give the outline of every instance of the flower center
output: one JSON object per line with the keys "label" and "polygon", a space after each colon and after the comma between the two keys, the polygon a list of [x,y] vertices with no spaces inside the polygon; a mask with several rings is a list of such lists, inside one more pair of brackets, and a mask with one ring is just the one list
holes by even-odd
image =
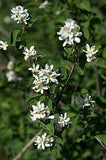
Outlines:
{"label": "flower center", "polygon": [[32,54],[32,51],[28,51],[28,54]]}
{"label": "flower center", "polygon": [[59,120],[61,121],[64,121],[65,119],[63,117]]}
{"label": "flower center", "polygon": [[90,49],[90,51],[88,51],[88,54],[92,54],[93,53]]}
{"label": "flower center", "polygon": [[43,90],[43,86],[40,86],[39,89],[42,90]]}

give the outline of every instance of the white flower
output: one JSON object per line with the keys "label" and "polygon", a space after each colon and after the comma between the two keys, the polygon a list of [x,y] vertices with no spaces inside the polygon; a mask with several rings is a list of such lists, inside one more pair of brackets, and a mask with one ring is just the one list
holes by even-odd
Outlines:
{"label": "white flower", "polygon": [[53,146],[53,141],[54,141],[53,137],[49,138],[50,137],[45,134],[47,133],[44,133],[41,137],[39,136],[38,135],[35,141],[35,146],[36,144],[38,149],[42,149],[45,150],[45,147],[49,147]]}
{"label": "white flower", "polygon": [[31,70],[33,74],[35,74],[39,72],[39,69],[40,65],[38,64],[35,66],[34,62],[31,69],[31,67],[27,70]]}
{"label": "white flower", "polygon": [[34,121],[41,118],[45,118],[46,116],[44,103],[40,103],[40,100],[37,104],[37,106],[33,105],[32,104],[33,111],[29,111],[31,112],[31,117],[32,121]]}
{"label": "white flower", "polygon": [[9,61],[7,67],[8,70],[13,70],[14,66],[14,62],[13,61]]}
{"label": "white flower", "polygon": [[0,40],[0,49],[7,50],[8,45],[6,41],[4,42]]}
{"label": "white flower", "polygon": [[[44,90],[48,90],[49,86],[44,86],[40,84],[41,85],[37,85],[32,88],[32,89],[36,91],[36,92],[40,92],[42,95],[44,92]],[[35,89],[36,89],[37,90],[35,90]]]}
{"label": "white flower", "polygon": [[9,82],[11,81],[15,81],[17,78],[17,77],[14,71],[10,70],[10,71],[6,73],[6,76]]}
{"label": "white flower", "polygon": [[38,85],[42,84],[44,81],[43,79],[38,76],[34,75],[33,75],[35,78],[34,82],[33,83],[33,84]]}
{"label": "white flower", "polygon": [[48,4],[49,4],[47,0],[45,1],[44,2],[40,4],[39,9],[45,9]]}
{"label": "white flower", "polygon": [[67,117],[67,113],[65,112],[63,116],[62,113],[60,117],[59,115],[59,119],[58,123],[61,127],[65,127],[63,126],[70,124],[71,122],[69,117]]}
{"label": "white flower", "polygon": [[50,66],[47,64],[46,64],[44,69],[41,69],[38,74],[39,74],[40,77],[44,76],[43,77],[43,78],[45,81],[47,85],[50,81],[51,82],[58,84],[58,80],[55,78],[57,77],[61,74],[57,74],[56,71],[53,71],[53,65],[50,65]]}
{"label": "white flower", "polygon": [[94,102],[89,94],[86,94],[84,97],[82,105],[83,105],[83,109],[84,107],[93,106],[94,107],[95,100]]}
{"label": "white flower", "polygon": [[52,72],[53,68],[53,65],[50,65],[50,66],[47,64],[46,64],[44,69],[41,69],[39,72],[39,76],[43,76],[51,72]]}
{"label": "white flower", "polygon": [[64,40],[63,46],[64,48],[67,44],[71,45],[74,45],[75,42],[80,43],[80,38],[78,37],[82,35],[82,32],[79,32],[80,28],[76,23],[74,20],[70,19],[69,19],[64,23],[66,24],[62,27],[61,28],[59,32],[56,33],[59,35],[60,35],[59,38],[59,40]]}
{"label": "white flower", "polygon": [[48,90],[49,88],[48,84],[51,82],[54,83],[58,84],[58,80],[56,78],[61,74],[57,74],[56,71],[53,71],[53,65],[50,65],[50,67],[47,63],[45,66],[45,68],[42,68],[40,69],[38,64],[35,68],[35,65],[33,65],[33,68],[28,69],[31,70],[32,70],[33,74],[33,76],[35,79],[33,83],[35,85],[32,89],[36,90],[34,91],[37,92],[41,92],[42,95],[44,92],[44,90]]}
{"label": "white flower", "polygon": [[14,6],[11,10],[12,14],[11,13],[11,18],[15,20],[13,21],[16,21],[18,23],[22,23],[27,24],[27,22],[30,18],[28,13],[27,10],[28,9],[25,9],[21,6],[16,6],[14,9]]}
{"label": "white flower", "polygon": [[37,55],[36,54],[36,50],[35,52],[34,46],[31,46],[29,50],[26,46],[24,49],[23,55],[24,54],[25,55],[24,59],[26,60],[31,56]]}
{"label": "white flower", "polygon": [[95,50],[95,46],[91,46],[91,48],[89,44],[86,44],[86,49],[88,50],[82,50],[86,53],[87,61],[88,62],[90,62],[97,57],[93,56],[99,51],[97,50]]}
{"label": "white flower", "polygon": [[39,101],[36,106],[34,105],[32,105],[33,111],[30,111],[31,115],[31,117],[32,121],[36,121],[38,119],[44,119],[42,118],[47,119],[54,119],[54,115],[51,115],[50,117],[50,111],[47,105],[46,107],[43,102],[42,104],[40,101]]}
{"label": "white flower", "polygon": [[56,72],[52,72],[54,73],[48,74],[45,76],[44,77],[45,81],[46,79],[46,84],[49,84],[47,83],[52,82],[58,84],[58,80],[55,78],[61,74],[57,74]]}

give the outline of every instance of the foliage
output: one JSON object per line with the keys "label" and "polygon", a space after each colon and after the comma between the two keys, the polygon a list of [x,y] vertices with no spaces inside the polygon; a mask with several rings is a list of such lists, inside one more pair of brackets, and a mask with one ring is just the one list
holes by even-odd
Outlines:
{"label": "foliage", "polygon": [[[106,65],[106,49],[105,45],[106,39],[105,28],[106,30],[105,21],[105,0],[98,1],[96,0],[91,1],[85,0],[84,1],[78,0],[49,0],[49,5],[43,9],[39,9],[39,5],[44,1],[23,0],[23,1],[18,0],[12,1],[4,0],[0,0],[0,7],[1,11],[0,20],[0,40],[8,41],[9,46],[7,51],[0,50],[0,111],[0,160],[13,159],[20,151],[41,128],[48,134],[54,137],[55,141],[54,146],[43,151],[36,149],[36,146],[32,145],[25,153],[22,158],[24,160],[46,159],[55,160],[53,159],[62,160],[74,159],[79,160],[99,160],[105,158],[105,139],[106,141],[105,132],[105,105],[106,101],[105,97],[106,91],[105,87],[106,83],[106,77],[105,73]],[[34,45],[37,52],[42,58],[38,57],[39,64],[44,67],[47,62],[49,65],[53,64],[56,71],[57,67],[60,74],[62,75],[58,77],[59,85],[51,84],[51,89],[45,93],[48,95],[43,95],[33,92],[32,88],[33,84],[33,80],[31,72],[28,70],[30,63],[24,60],[23,50],[24,46],[30,47],[30,46]],[[79,56],[75,69],[61,96],[62,88],[67,80],[68,76],[72,70],[74,57],[71,46],[62,47],[63,42],[58,40],[57,32],[64,23],[69,18],[73,19],[80,25],[82,34],[81,39],[81,43],[77,44],[76,51]],[[61,113],[67,112],[72,122],[69,126],[61,129],[61,131],[56,131],[55,124],[52,120],[45,120],[32,122],[29,111],[32,110],[32,104],[36,105],[38,101],[44,102],[54,114],[56,119]],[[18,5],[21,5],[28,9],[31,19],[25,28],[25,32],[22,34],[22,25],[17,23],[10,19],[10,8]],[[15,71],[20,78],[21,76],[21,81],[8,82],[5,75],[7,72],[7,66],[9,59],[12,55],[15,59]],[[86,57],[83,51],[85,47],[86,43],[97,46],[96,47],[99,51],[95,60],[90,63],[86,63]],[[80,101],[87,93],[92,96],[96,103],[94,107],[82,107]],[[100,144],[96,141],[100,141]]]}

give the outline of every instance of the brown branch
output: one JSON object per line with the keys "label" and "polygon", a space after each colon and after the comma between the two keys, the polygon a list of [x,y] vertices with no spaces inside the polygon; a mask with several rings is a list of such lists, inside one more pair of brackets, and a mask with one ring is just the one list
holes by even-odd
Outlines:
{"label": "brown branch", "polygon": [[15,157],[13,160],[17,160],[21,159],[21,158],[26,151],[34,142],[38,135],[40,135],[42,132],[42,130],[40,130],[27,144],[25,146]]}
{"label": "brown branch", "polygon": [[97,96],[100,96],[100,86],[98,74],[97,69],[98,68],[94,65],[92,65],[95,75],[96,84]]}
{"label": "brown branch", "polygon": [[25,26],[23,22],[22,24],[22,33],[26,32],[25,31]]}
{"label": "brown branch", "polygon": [[69,81],[72,76],[73,72],[75,68],[75,62],[72,67],[72,69],[64,85],[62,88],[61,94],[60,95],[57,101],[57,104],[61,98],[62,95]]}

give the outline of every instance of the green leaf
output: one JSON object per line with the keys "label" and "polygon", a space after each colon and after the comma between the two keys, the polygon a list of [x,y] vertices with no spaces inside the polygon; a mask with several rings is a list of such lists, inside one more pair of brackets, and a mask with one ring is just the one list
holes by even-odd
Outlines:
{"label": "green leaf", "polygon": [[52,110],[52,101],[53,100],[49,99],[47,101],[47,105],[49,108],[51,112]]}
{"label": "green leaf", "polygon": [[65,67],[60,67],[60,70],[62,78],[60,79],[65,80],[67,77],[67,69],[63,68]]}
{"label": "green leaf", "polygon": [[79,57],[79,64],[76,64],[76,67],[80,75],[83,75],[84,73],[84,69],[86,61],[86,57],[84,53],[82,53]]}
{"label": "green leaf", "polygon": [[58,85],[55,84],[51,85],[51,86],[50,90],[52,94],[54,94],[56,90],[57,86]]}
{"label": "green leaf", "polygon": [[10,45],[14,47],[15,47],[16,43],[18,37],[21,32],[20,30],[13,30],[15,31],[11,32],[10,41]]}
{"label": "green leaf", "polygon": [[95,60],[94,64],[99,67],[106,69],[106,61],[104,59],[100,58],[99,58]]}
{"label": "green leaf", "polygon": [[84,71],[77,63],[76,65],[77,71],[78,71],[80,75],[84,75]]}
{"label": "green leaf", "polygon": [[103,135],[98,135],[94,137],[97,139],[97,140],[102,146],[103,147],[106,149],[106,135],[102,134]]}
{"label": "green leaf", "polygon": [[65,47],[64,49],[67,54],[70,55],[72,54],[72,47]]}
{"label": "green leaf", "polygon": [[27,98],[27,103],[28,103],[36,99],[38,99],[36,98],[42,95],[38,93],[37,93],[33,95],[30,95],[28,99]]}
{"label": "green leaf", "polygon": [[48,124],[47,123],[47,127],[50,128],[48,129],[52,131],[53,134],[54,132],[54,124],[52,123]]}
{"label": "green leaf", "polygon": [[30,24],[29,22],[28,27],[32,27],[35,22],[40,18],[40,16],[36,18],[32,18]]}
{"label": "green leaf", "polygon": [[64,142],[62,141],[64,140],[58,137],[56,138],[56,142],[63,145]]}
{"label": "green leaf", "polygon": [[85,94],[88,93],[88,90],[84,88],[82,89],[81,90],[81,94]]}
{"label": "green leaf", "polygon": [[77,7],[81,9],[85,10],[89,12],[91,11],[90,2],[87,0],[83,0],[83,1],[77,4]]}
{"label": "green leaf", "polygon": [[84,33],[85,38],[88,40],[89,38],[89,21],[86,22],[81,25],[83,26],[82,29]]}
{"label": "green leaf", "polygon": [[45,96],[43,94],[40,98],[40,102],[41,102],[45,100]]}
{"label": "green leaf", "polygon": [[105,59],[106,57],[106,49],[105,47],[102,54]]}

